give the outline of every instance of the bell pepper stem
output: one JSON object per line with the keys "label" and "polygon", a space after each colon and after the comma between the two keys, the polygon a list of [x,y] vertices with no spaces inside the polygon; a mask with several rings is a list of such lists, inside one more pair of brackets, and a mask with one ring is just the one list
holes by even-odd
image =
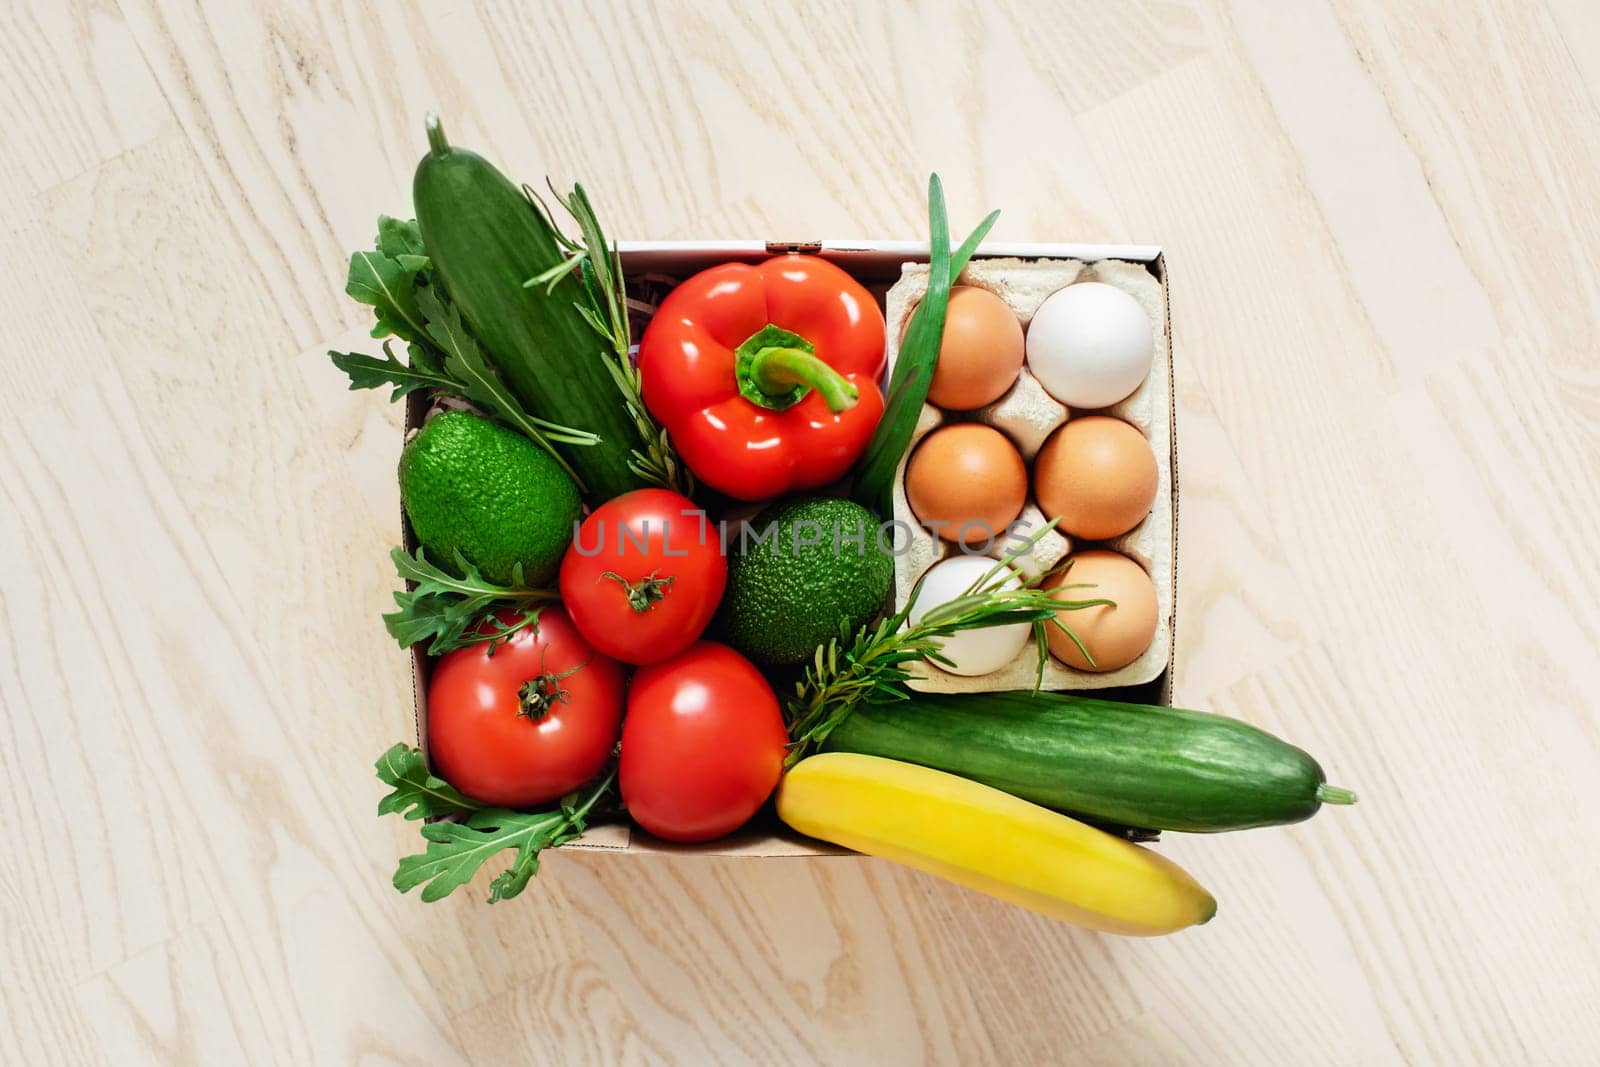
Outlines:
{"label": "bell pepper stem", "polygon": [[815,355],[798,348],[776,346],[759,349],[751,360],[748,372],[751,381],[765,394],[781,397],[799,385],[815,389],[833,413],[837,414],[854,406],[860,396],[857,387]]}

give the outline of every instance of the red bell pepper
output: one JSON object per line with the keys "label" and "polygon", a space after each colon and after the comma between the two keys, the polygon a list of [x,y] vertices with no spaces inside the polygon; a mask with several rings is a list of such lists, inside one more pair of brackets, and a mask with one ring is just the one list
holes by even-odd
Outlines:
{"label": "red bell pepper", "polygon": [[829,484],[843,477],[866,447],[884,408],[877,384],[884,358],[885,320],[872,296],[838,266],[816,257],[785,255],[755,265],[728,263],[702,271],[678,286],[662,303],[641,341],[638,363],[644,404],[668,432],[681,459],[702,483],[737,499],[754,501]]}

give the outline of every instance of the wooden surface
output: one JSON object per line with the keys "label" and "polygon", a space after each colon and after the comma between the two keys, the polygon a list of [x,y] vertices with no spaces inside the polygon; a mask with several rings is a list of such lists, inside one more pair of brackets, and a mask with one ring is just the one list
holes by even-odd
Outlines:
{"label": "wooden surface", "polygon": [[[0,223],[9,267],[0,294],[7,387],[0,394],[0,691],[9,858],[1,870],[0,1062],[53,1062],[1454,1063],[1592,1062],[1600,1042],[1600,842],[1592,803],[1600,777],[1600,215],[1600,15],[1585,1],[1153,0],[1137,3],[860,4],[774,8],[711,4],[2,0]],[[489,908],[476,890],[428,907],[387,884],[416,830],[376,819],[371,760],[411,730],[407,666],[377,620],[389,600],[400,412],[375,395],[346,393],[324,350],[359,342],[368,316],[341,295],[347,250],[366,244],[377,212],[405,213],[425,106],[517,175],[585,181],[619,237],[923,236],[925,175],[940,171],[960,230],[1000,206],[997,239],[1161,242],[1170,261],[1183,456],[1178,702],[1243,716],[1310,749],[1362,802],[1294,828],[1164,844],[1220,897],[1216,922],[1161,942],[1087,935],[877,861],[640,859],[555,854],[524,898]]]}

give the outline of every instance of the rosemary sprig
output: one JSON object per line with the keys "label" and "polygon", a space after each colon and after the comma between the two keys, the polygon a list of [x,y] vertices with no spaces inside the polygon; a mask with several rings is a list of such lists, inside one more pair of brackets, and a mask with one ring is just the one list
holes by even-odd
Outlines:
{"label": "rosemary sprig", "polygon": [[693,476],[675,454],[665,429],[650,415],[642,399],[641,380],[633,359],[631,329],[627,313],[626,287],[617,246],[606,239],[596,213],[582,185],[575,183],[570,196],[563,197],[551,184],[550,193],[578,224],[581,240],[576,241],[561,233],[539,195],[527,185],[523,188],[530,201],[543,213],[570,254],[563,261],[524,282],[525,289],[543,285],[548,289],[569,274],[577,270],[584,298],[577,308],[591,327],[607,342],[612,354],[606,365],[645,447],[633,450],[629,468],[651,483],[690,496],[694,490]]}
{"label": "rosemary sprig", "polygon": [[1047,649],[1044,626],[1055,625],[1066,633],[1092,665],[1093,659],[1075,633],[1059,618],[1060,611],[1115,604],[1106,598],[1063,600],[1039,584],[1070,566],[1070,561],[1019,588],[1005,588],[1011,565],[1056,524],[1043,526],[971,585],[963,595],[931,609],[914,625],[909,624],[910,611],[923,588],[920,579],[899,611],[886,619],[864,625],[853,634],[843,626],[838,637],[818,649],[785,709],[791,741],[786,765],[792,765],[814,748],[865,699],[905,699],[906,663],[924,659],[937,665],[951,665],[942,651],[942,640],[964,630],[1028,623],[1034,631],[1041,680]]}

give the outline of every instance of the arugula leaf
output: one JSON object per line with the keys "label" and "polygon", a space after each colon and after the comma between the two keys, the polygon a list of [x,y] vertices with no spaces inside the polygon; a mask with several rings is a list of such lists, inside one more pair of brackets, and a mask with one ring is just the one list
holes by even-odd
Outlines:
{"label": "arugula leaf", "polygon": [[422,752],[416,747],[403,743],[396,743],[377,762],[375,767],[378,778],[393,789],[381,799],[378,806],[378,815],[399,813],[407,820],[430,819],[479,811],[482,806],[464,796],[447,783],[428,772]]}
{"label": "arugula leaf", "polygon": [[[485,861],[506,848],[516,848],[519,856],[511,868],[492,883],[490,902],[517,894],[534,872],[526,866],[536,869],[538,849],[558,843],[554,840],[567,825],[566,818],[560,811],[533,817],[517,817],[515,812],[499,810],[486,813],[499,819],[503,825],[481,828],[453,822],[432,823],[422,827],[422,837],[428,842],[425,852],[401,858],[393,877],[394,887],[403,893],[422,885],[422,901],[433,903],[469,882]],[[522,858],[530,853],[532,858],[525,865]],[[500,878],[508,879],[502,890]]]}
{"label": "arugula leaf", "polygon": [[[407,358],[411,370],[444,378],[445,374],[442,364],[443,360],[442,354],[429,345],[408,342],[406,346]],[[453,395],[460,390],[458,385],[446,391]]]}
{"label": "arugula leaf", "polygon": [[558,847],[578,837],[586,827],[588,814],[598,800],[610,792],[615,776],[614,768],[589,787],[564,797],[558,810],[528,814],[497,808],[475,811],[462,822],[437,822],[424,825],[420,831],[427,844],[424,852],[400,859],[392,884],[403,894],[421,885],[423,902],[435,902],[469,882],[489,859],[508,848],[518,851],[511,866],[490,882],[490,904],[519,895],[537,872],[542,849]]}
{"label": "arugula leaf", "polygon": [[390,397],[391,402],[397,402],[410,393],[424,388],[454,394],[460,390],[457,383],[442,373],[429,368],[426,362],[416,359],[421,346],[411,345],[412,358],[409,365],[394,355],[389,342],[383,345],[384,359],[360,353],[329,351],[328,355],[336,367],[350,377],[350,390],[375,389],[390,385],[394,387]]}
{"label": "arugula leaf", "polygon": [[353,252],[348,270],[346,292],[353,298],[374,308],[376,321],[370,334],[374,337],[396,336],[417,343],[424,335],[422,317],[415,298],[418,286],[431,272],[431,263],[423,246],[420,230],[415,222],[380,214],[374,250]]}
{"label": "arugula leaf", "polygon": [[[556,591],[525,586],[520,565],[514,568],[510,587],[493,583],[459,553],[455,560],[460,576],[445,571],[427,560],[424,550],[419,548],[414,557],[398,546],[390,553],[400,579],[416,583],[416,588],[393,593],[399,610],[382,616],[389,634],[404,648],[429,640],[428,653],[435,655],[484,641],[503,642],[512,632],[537,621],[537,607],[557,599]],[[505,608],[521,610],[524,618],[518,623],[491,628],[490,633],[477,633],[477,624],[484,616]]]}
{"label": "arugula leaf", "polygon": [[[544,605],[540,603],[521,606],[484,616],[480,624],[469,629],[463,639],[470,643],[483,643],[487,645],[487,652],[491,656],[517,632],[531,626],[536,627]],[[514,616],[507,620],[504,615]]]}
{"label": "arugula leaf", "polygon": [[417,341],[425,334],[416,298],[418,269],[409,269],[397,260],[377,251],[356,251],[351,257],[347,278],[346,293],[357,301],[372,306],[376,315],[376,322],[370,333],[374,337],[398,336],[407,341]]}
{"label": "arugula leaf", "polygon": [[403,269],[420,273],[431,272],[431,261],[426,252],[418,224],[413,220],[404,220],[381,214],[378,220],[378,233],[375,244],[378,251],[397,262]]}

